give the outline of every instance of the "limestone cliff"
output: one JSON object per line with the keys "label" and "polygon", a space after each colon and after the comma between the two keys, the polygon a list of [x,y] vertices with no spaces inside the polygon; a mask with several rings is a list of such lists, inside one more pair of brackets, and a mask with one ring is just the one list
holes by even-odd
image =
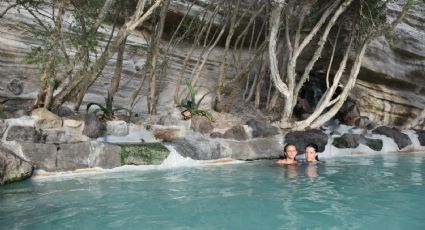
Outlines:
{"label": "limestone cliff", "polygon": [[[405,125],[420,114],[425,108],[425,3],[421,2],[412,9],[401,24],[397,26],[393,35],[375,39],[368,48],[356,86],[351,95],[358,105],[361,115],[367,117],[372,121],[384,125]],[[23,59],[33,46],[37,46],[39,42],[28,33],[20,29],[20,23],[33,23],[31,16],[25,11],[10,10],[6,16],[0,19],[0,98],[34,98],[39,81],[39,73],[36,66],[23,63]],[[127,106],[129,96],[138,86],[141,78],[140,71],[145,61],[146,51],[146,42],[140,30],[129,37],[124,58],[123,76],[120,89],[114,101],[123,106]],[[173,106],[172,96],[180,67],[190,44],[184,44],[171,53],[169,74],[160,78],[160,92],[158,106],[169,107]],[[214,87],[218,72],[222,48],[216,47],[210,57],[203,71],[199,86],[202,92]],[[114,70],[115,56],[109,62],[104,71],[104,77],[100,78],[91,88],[84,101],[102,101]],[[179,15],[185,7],[185,0],[173,1],[170,15]],[[141,92],[142,98],[135,107],[135,112],[146,112],[146,86]],[[197,49],[190,62],[189,67],[185,72],[188,76],[191,72],[202,49]],[[393,14],[401,9],[396,5],[391,5],[389,11]],[[6,7],[5,3],[0,1],[0,11]],[[425,124],[423,122],[416,128],[424,128]],[[199,10],[201,6],[193,6]],[[107,25],[106,30],[111,29]]]}

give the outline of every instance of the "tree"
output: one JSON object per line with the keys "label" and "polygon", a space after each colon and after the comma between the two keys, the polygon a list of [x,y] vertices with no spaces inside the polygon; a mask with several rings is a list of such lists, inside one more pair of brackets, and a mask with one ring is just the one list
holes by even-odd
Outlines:
{"label": "tree", "polygon": [[[283,113],[279,124],[283,128],[290,128],[296,130],[303,130],[307,128],[317,128],[334,116],[341,107],[348,96],[350,90],[354,87],[364,54],[370,40],[391,30],[397,25],[407,12],[413,1],[407,0],[402,11],[392,23],[386,23],[385,13],[387,1],[372,0],[366,1],[340,0],[328,2],[313,0],[304,0],[303,4],[298,1],[290,1],[285,5],[283,0],[276,0],[270,16],[271,29],[270,33],[269,56],[271,75],[276,88],[285,98]],[[344,37],[336,36],[343,54],[338,68],[332,80],[332,85],[327,81],[328,87],[312,114],[307,119],[294,122],[292,116],[293,109],[297,102],[299,92],[308,78],[314,66],[324,51],[325,44],[336,24],[342,25],[346,28],[351,28],[351,31],[345,31],[349,34]],[[280,76],[277,59],[276,50],[277,35],[281,25],[281,15],[284,10],[285,39],[288,56],[286,60],[285,81]],[[313,54],[303,69],[301,76],[296,73],[297,61],[307,45],[313,46],[312,41],[317,41],[317,44],[313,50]],[[302,39],[302,33],[307,14],[312,16],[314,23],[309,32]],[[349,56],[353,51],[354,57],[348,74],[345,73]],[[341,89],[341,93],[335,97],[337,87]],[[320,12],[320,16],[315,18],[313,12]],[[341,79],[344,75],[346,79],[344,86]],[[331,60],[331,65],[334,58],[334,51]]]}

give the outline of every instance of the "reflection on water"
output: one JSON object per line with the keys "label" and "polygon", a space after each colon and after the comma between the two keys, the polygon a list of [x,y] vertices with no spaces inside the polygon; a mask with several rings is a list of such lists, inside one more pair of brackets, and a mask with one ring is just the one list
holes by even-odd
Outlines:
{"label": "reflection on water", "polygon": [[38,181],[31,180],[20,183],[0,187],[0,229],[74,229],[78,226],[82,229],[421,229],[425,210],[425,188],[424,184],[425,168],[425,154],[402,155],[396,155],[351,157],[331,159],[321,165],[299,166],[293,165],[275,166],[269,161],[248,162],[243,164],[189,168],[155,171],[100,174],[64,180],[59,179]]}

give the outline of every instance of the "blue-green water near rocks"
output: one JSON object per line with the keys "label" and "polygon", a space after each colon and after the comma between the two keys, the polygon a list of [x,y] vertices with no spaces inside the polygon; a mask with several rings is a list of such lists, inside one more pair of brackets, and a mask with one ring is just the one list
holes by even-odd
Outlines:
{"label": "blue-green water near rocks", "polygon": [[425,153],[419,154],[381,155],[332,159],[317,167],[273,167],[270,161],[256,161],[241,164],[197,167],[138,172],[108,173],[70,178],[29,180],[24,182],[0,187],[0,229],[208,229],[400,229],[423,229],[425,222]]}

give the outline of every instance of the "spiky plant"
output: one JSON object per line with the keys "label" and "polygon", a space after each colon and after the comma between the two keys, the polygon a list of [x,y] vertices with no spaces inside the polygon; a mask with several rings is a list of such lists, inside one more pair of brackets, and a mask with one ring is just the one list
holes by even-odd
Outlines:
{"label": "spiky plant", "polygon": [[185,82],[188,89],[190,95],[190,99],[184,98],[186,99],[182,99],[179,106],[186,109],[182,112],[182,113],[184,120],[189,119],[193,116],[195,115],[199,115],[204,116],[210,120],[214,120],[214,118],[211,113],[205,110],[200,110],[199,108],[200,104],[205,97],[205,96],[209,94],[209,92],[205,93],[197,102],[196,99],[196,91],[194,87],[189,82]]}
{"label": "spiky plant", "polygon": [[87,103],[86,112],[88,112],[91,106],[95,105],[99,107],[98,109],[94,110],[95,115],[96,114],[101,111],[103,112],[102,117],[102,118],[107,120],[111,120],[115,118],[115,112],[120,111],[126,111],[130,113],[131,115],[131,113],[128,109],[122,108],[114,108],[113,105],[113,96],[112,96],[108,93],[107,97],[105,97],[105,105],[93,102],[88,104]]}

